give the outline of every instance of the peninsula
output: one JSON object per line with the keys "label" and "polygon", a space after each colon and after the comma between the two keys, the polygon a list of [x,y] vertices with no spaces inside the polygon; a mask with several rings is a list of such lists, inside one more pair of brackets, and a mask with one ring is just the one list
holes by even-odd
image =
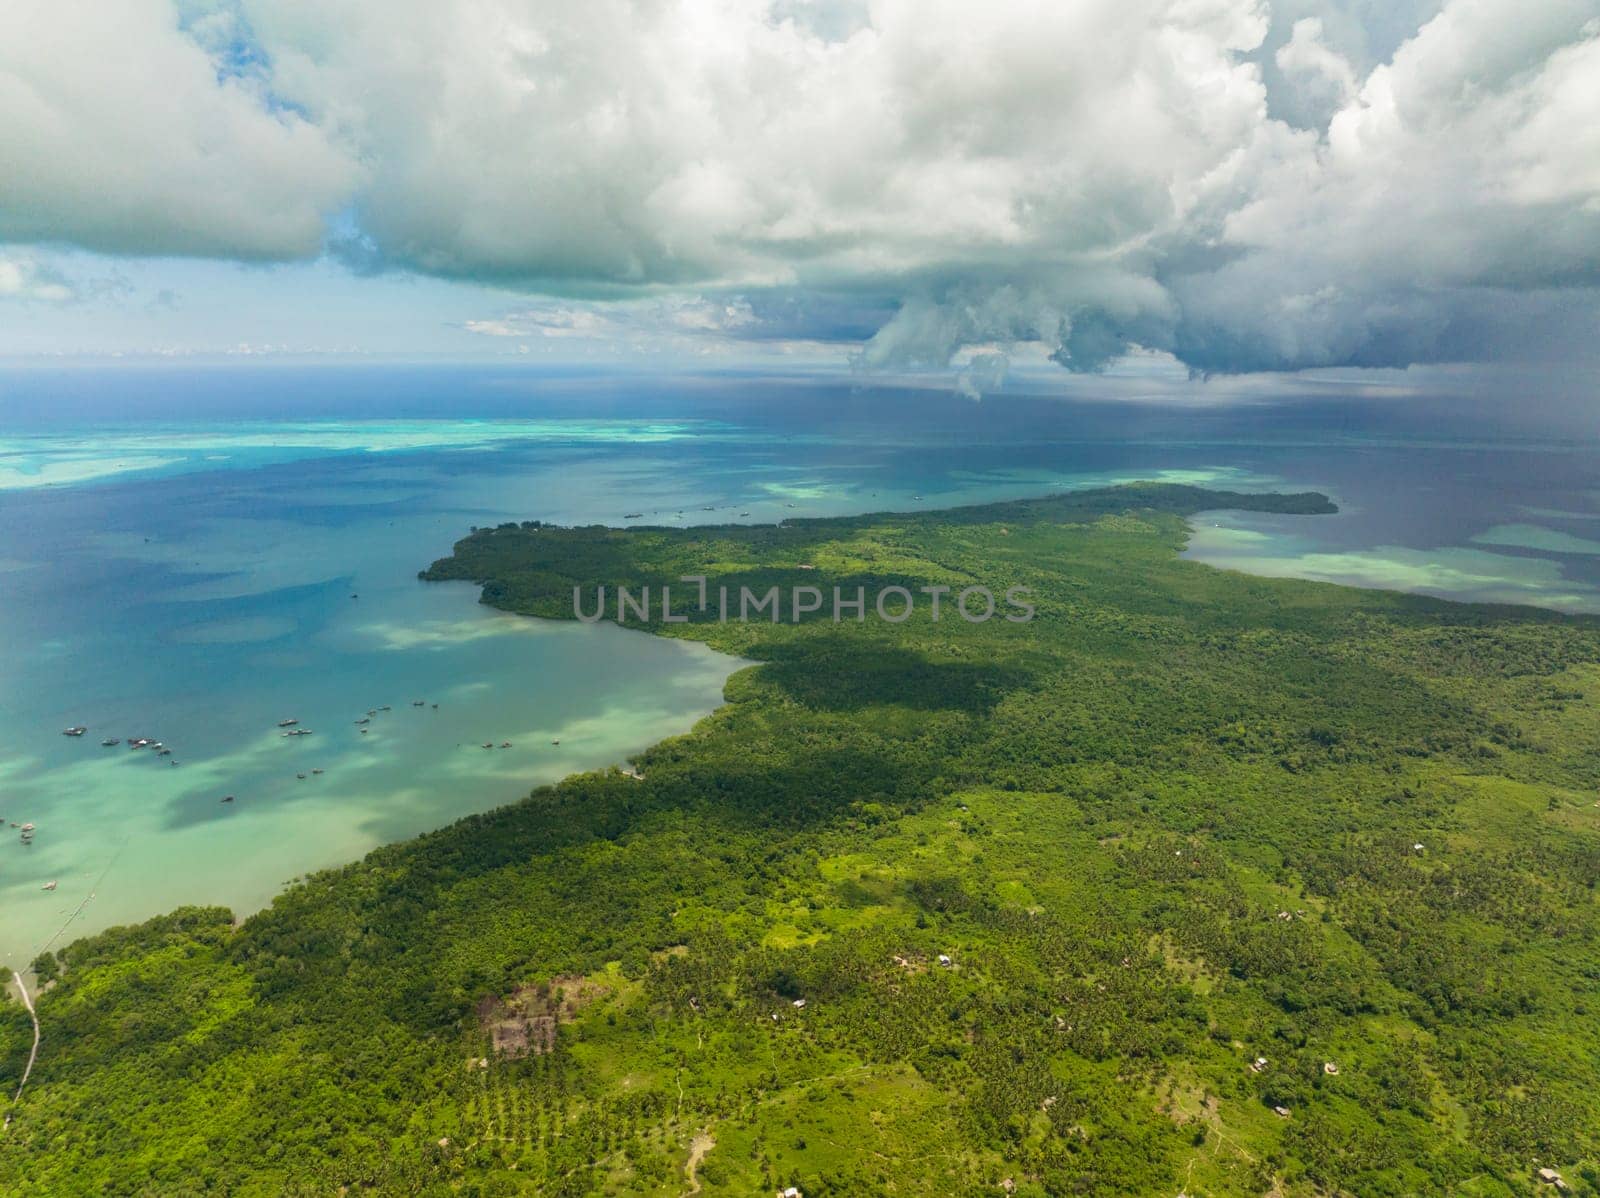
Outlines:
{"label": "peninsula", "polygon": [[[0,1189],[9,1194],[507,1194],[1101,1195],[1534,1194],[1543,1170],[1592,1189],[1600,1159],[1600,942],[1600,620],[1229,573],[1179,558],[1190,514],[1223,508],[1326,514],[1327,499],[1138,485],[977,507],[752,526],[563,528],[531,522],[475,531],[423,576],[479,582],[484,602],[514,613],[572,619],[573,588],[671,586],[681,622],[649,616],[652,633],[696,639],[759,663],[732,676],[721,710],[620,770],[585,774],[301,883],[237,927],[225,910],[191,909],[77,942],[35,963],[43,1047],[0,1150]],[[723,620],[684,576],[711,588],[1028,589],[1031,620],[832,618]],[[0,1003],[0,1092],[15,1090],[33,1039],[27,1010]]]}

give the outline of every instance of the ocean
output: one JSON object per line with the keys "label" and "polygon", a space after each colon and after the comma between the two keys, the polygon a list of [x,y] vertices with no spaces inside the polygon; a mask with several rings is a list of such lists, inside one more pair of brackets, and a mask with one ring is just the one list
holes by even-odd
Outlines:
{"label": "ocean", "polygon": [[[1151,477],[1236,490],[1319,489],[1341,505],[1330,518],[1212,512],[1197,520],[1189,555],[1224,567],[1572,611],[1600,611],[1600,462],[1587,444],[1456,423],[1448,436],[1424,409],[1301,403],[1273,410],[1093,403],[1017,393],[973,402],[947,393],[837,379],[529,371],[510,368],[116,368],[9,371],[0,393],[0,963],[21,968],[43,948],[192,902],[258,910],[291,879],[524,795],[573,771],[616,764],[714,710],[737,659],[620,628],[516,619],[481,607],[471,586],[421,583],[415,576],[472,526],[533,518],[567,524],[746,522],[971,503]],[[171,752],[128,748],[131,738],[154,738]]]}

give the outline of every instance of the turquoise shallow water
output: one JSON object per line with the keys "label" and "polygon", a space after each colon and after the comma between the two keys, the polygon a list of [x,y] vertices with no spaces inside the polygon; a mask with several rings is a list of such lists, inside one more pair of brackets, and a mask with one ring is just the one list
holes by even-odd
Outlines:
{"label": "turquoise shallow water", "polygon": [[[480,607],[470,586],[419,583],[415,574],[472,525],[524,518],[621,525],[627,512],[683,524],[952,505],[1151,477],[1242,490],[1316,486],[1336,494],[1341,516],[1309,519],[1216,514],[1199,521],[1191,555],[1245,569],[1590,610],[1600,607],[1600,483],[1590,454],[1351,439],[1346,429],[1322,441],[1304,429],[1275,446],[1172,423],[1160,431],[1085,429],[1090,413],[1052,406],[999,429],[993,411],[948,407],[931,426],[924,407],[886,404],[881,422],[863,424],[858,399],[797,411],[768,389],[741,424],[726,403],[613,402],[604,418],[568,410],[478,420],[307,416],[284,422],[180,418],[141,424],[80,414],[47,427],[14,422],[0,445],[0,820],[38,825],[31,845],[8,825],[0,836],[0,962],[25,964],[41,947],[187,903],[224,903],[242,914],[267,903],[287,879],[523,795],[533,785],[625,758],[712,711],[737,660],[617,628],[513,619]],[[107,737],[159,737],[174,757],[99,745]],[[276,723],[290,717],[315,734],[289,740]]]}
{"label": "turquoise shallow water", "polygon": [[[267,902],[287,879],[524,794],[532,785],[608,764],[689,726],[719,703],[725,677],[742,663],[701,648],[615,628],[517,619],[479,606],[471,586],[421,583],[414,575],[470,525],[507,510],[486,508],[485,491],[532,504],[546,487],[566,490],[560,507],[580,510],[588,500],[559,481],[565,457],[592,444],[589,429],[530,434],[548,460],[525,462],[497,487],[476,470],[441,469],[434,454],[457,451],[450,427],[440,427],[444,451],[409,445],[399,456],[367,450],[332,460],[303,459],[105,486],[102,478],[9,496],[6,547],[0,627],[5,659],[0,718],[8,732],[0,769],[0,819],[37,825],[31,845],[10,825],[0,841],[0,961],[25,964],[43,946],[189,902],[224,903],[244,913]],[[99,743],[105,738],[156,737],[172,756]],[[313,735],[284,738],[277,721],[293,718]],[[61,736],[62,727],[87,725],[81,739]]]}

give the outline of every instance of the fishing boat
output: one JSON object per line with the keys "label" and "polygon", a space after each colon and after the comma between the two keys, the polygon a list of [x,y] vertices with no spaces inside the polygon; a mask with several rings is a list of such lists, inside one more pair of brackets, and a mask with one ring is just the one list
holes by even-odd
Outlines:
{"label": "fishing boat", "polygon": [[297,718],[290,718],[288,719],[280,720],[277,726],[281,728],[286,728],[294,726],[299,722]]}
{"label": "fishing boat", "polygon": [[106,738],[101,741],[101,745],[104,747],[113,747],[121,743],[120,738]]}
{"label": "fishing boat", "polygon": [[80,737],[84,735],[87,730],[86,726],[77,725],[79,726],[73,726],[63,729],[62,735],[73,737]]}

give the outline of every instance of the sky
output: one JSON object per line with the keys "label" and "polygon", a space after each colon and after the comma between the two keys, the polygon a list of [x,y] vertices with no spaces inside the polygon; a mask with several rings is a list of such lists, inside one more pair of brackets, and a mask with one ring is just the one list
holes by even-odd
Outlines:
{"label": "sky", "polygon": [[775,364],[783,368],[944,374],[976,395],[1020,374],[1224,388],[1255,376],[1411,378],[1475,385],[1512,376],[1585,400],[1600,357],[1600,0],[584,0],[9,0],[0,7],[0,358],[14,362],[223,356]]}

